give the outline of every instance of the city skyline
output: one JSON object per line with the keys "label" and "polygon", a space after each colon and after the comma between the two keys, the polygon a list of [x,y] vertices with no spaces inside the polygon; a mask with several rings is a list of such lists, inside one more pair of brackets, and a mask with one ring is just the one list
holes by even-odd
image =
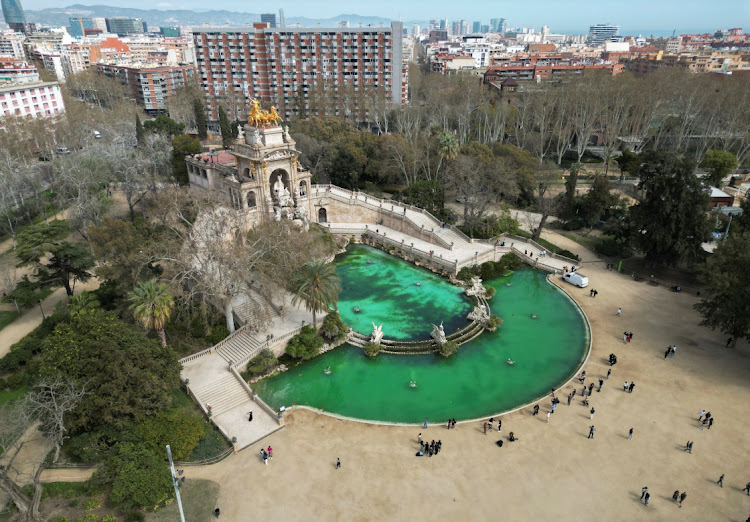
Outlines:
{"label": "city skyline", "polygon": [[[280,2],[257,2],[249,10],[246,4],[228,0],[219,0],[212,3],[211,8],[241,12],[274,13],[283,8],[289,16],[324,18],[348,14],[364,16],[380,16],[407,23],[425,21],[432,18],[488,23],[490,18],[506,18],[509,27],[521,27],[538,28],[545,24],[559,32],[585,34],[591,24],[609,23],[621,26],[621,34],[676,33],[709,32],[714,30],[742,26],[742,20],[750,20],[750,8],[747,3],[737,0],[723,0],[709,10],[696,0],[663,0],[659,2],[632,0],[624,10],[622,1],[608,0],[594,4],[579,2],[563,4],[559,1],[545,0],[536,3],[533,10],[515,3],[480,1],[467,5],[450,2],[423,2],[405,3],[394,0],[384,0],[374,5],[370,2],[332,0],[314,3],[291,0]],[[155,3],[147,0],[132,0],[127,7],[146,9],[186,9],[198,12],[207,10],[201,0],[163,0]],[[23,0],[23,7],[28,10],[60,7],[60,0]],[[107,2],[72,2],[79,5],[101,5]]]}

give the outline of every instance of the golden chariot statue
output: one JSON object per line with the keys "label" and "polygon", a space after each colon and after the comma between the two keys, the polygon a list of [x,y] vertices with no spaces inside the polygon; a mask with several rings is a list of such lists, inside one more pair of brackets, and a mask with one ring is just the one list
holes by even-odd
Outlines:
{"label": "golden chariot statue", "polygon": [[271,107],[270,111],[261,109],[260,100],[251,97],[251,108],[248,119],[248,124],[257,128],[266,128],[275,126],[283,120],[278,113],[275,106]]}

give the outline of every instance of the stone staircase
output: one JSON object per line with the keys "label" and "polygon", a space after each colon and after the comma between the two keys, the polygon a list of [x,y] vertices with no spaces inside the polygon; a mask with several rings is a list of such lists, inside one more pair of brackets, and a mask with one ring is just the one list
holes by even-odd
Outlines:
{"label": "stone staircase", "polygon": [[226,339],[215,352],[225,360],[236,364],[253,357],[259,353],[265,344],[259,340],[247,330],[236,331],[234,335]]}
{"label": "stone staircase", "polygon": [[204,406],[210,404],[212,408],[212,415],[216,417],[242,404],[247,402],[249,410],[252,400],[246,390],[231,373],[227,372],[227,374],[212,382],[201,387],[192,388],[192,391],[200,403]]}

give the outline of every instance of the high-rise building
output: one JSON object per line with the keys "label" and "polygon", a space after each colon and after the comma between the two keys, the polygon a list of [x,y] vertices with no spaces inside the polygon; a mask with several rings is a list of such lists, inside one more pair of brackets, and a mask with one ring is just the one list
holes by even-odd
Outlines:
{"label": "high-rise building", "polygon": [[171,37],[176,38],[180,37],[180,28],[177,26],[170,26],[166,27],[160,27],[159,29],[162,36],[167,37]]}
{"label": "high-rise building", "polygon": [[421,32],[421,28],[419,24],[414,24],[412,28],[412,34],[415,36],[419,36]]}
{"label": "high-rise building", "polygon": [[481,29],[481,21],[474,21],[472,24],[472,33],[479,33]]}
{"label": "high-rise building", "polygon": [[496,18],[491,18],[490,21],[490,28],[492,32],[499,32],[498,28],[499,28],[500,23],[500,19]]}
{"label": "high-rise building", "polygon": [[93,18],[76,17],[78,18],[69,18],[69,28],[70,26],[69,34],[74,37],[81,37],[85,36],[85,29],[92,29],[96,27]]}
{"label": "high-rise building", "polygon": [[459,35],[464,35],[468,34],[468,22],[465,20],[460,20],[460,30]]}
{"label": "high-rise building", "polygon": [[589,31],[588,42],[593,45],[598,45],[603,43],[604,41],[609,40],[613,37],[617,36],[619,32],[619,26],[607,24],[597,24],[590,27]]}
{"label": "high-rise building", "polygon": [[499,22],[498,31],[501,34],[506,32],[507,28],[507,23],[505,18],[500,18]]}
{"label": "high-rise building", "polygon": [[211,122],[218,121],[217,98],[225,97],[230,89],[248,104],[250,98],[257,98],[275,106],[286,120],[302,106],[307,107],[317,85],[323,88],[327,86],[350,85],[356,90],[383,89],[394,105],[399,106],[406,102],[408,89],[407,62],[403,57],[402,22],[392,22],[390,27],[328,28],[268,28],[263,22],[252,27],[201,29],[194,29],[193,36],[195,44],[198,79],[207,101]]}
{"label": "high-rise building", "polygon": [[11,57],[21,60],[25,59],[24,45],[24,37],[16,32],[10,31],[0,32],[0,55]]}
{"label": "high-rise building", "polygon": [[453,21],[451,25],[451,34],[454,36],[460,36],[461,34],[461,25],[460,21]]}
{"label": "high-rise building", "polygon": [[442,30],[447,30],[448,26],[448,22],[447,18],[444,18],[440,20],[440,27],[438,27]]}
{"label": "high-rise building", "polygon": [[2,9],[5,21],[7,23],[11,30],[18,32],[27,33],[28,29],[23,9],[19,0],[1,0]]}
{"label": "high-rise building", "polygon": [[265,14],[261,14],[261,23],[268,23],[270,28],[275,28],[277,27],[276,22],[276,17],[275,13],[263,13]]}
{"label": "high-rise building", "polygon": [[146,32],[147,28],[147,24],[142,20],[138,18],[120,17],[114,17],[106,19],[107,32],[117,34],[121,36],[133,34],[141,34]]}
{"label": "high-rise building", "polygon": [[282,28],[286,28],[286,21],[285,14],[283,8],[279,9],[279,27]]}

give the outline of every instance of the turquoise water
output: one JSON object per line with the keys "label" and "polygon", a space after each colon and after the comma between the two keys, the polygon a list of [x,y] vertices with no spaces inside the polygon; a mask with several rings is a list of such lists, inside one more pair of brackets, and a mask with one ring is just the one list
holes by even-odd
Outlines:
{"label": "turquoise water", "polygon": [[[260,396],[273,407],[306,405],[346,416],[370,420],[410,423],[421,423],[425,417],[436,423],[451,417],[461,420],[486,416],[509,410],[538,398],[564,382],[576,371],[587,350],[588,332],[583,316],[567,296],[545,280],[545,274],[525,267],[508,276],[484,283],[498,290],[490,302],[493,312],[504,320],[503,326],[494,333],[487,332],[459,349],[458,353],[447,359],[437,355],[382,355],[368,359],[359,348],[346,345],[253,385]],[[447,333],[465,323],[464,306],[472,306],[457,292],[444,290],[442,285],[452,286],[438,278],[433,283],[432,274],[373,249],[356,245],[337,260],[347,304],[357,301],[364,312],[352,315],[359,326],[353,324],[341,301],[339,307],[343,319],[357,329],[369,334],[371,326],[364,328],[366,310],[372,309],[373,317],[383,317],[385,337],[396,337],[388,325],[400,325],[404,335],[426,338],[430,327],[410,329],[406,324],[414,320],[421,325],[434,322],[432,314],[442,314],[459,304],[460,316],[444,323]],[[381,286],[371,282],[379,277],[385,280],[422,280],[422,286],[410,291],[405,284],[381,297]],[[422,301],[413,294],[422,290],[427,298]],[[417,388],[409,388],[409,381],[417,382]],[[514,365],[506,364],[508,358],[515,361]],[[331,375],[323,373],[330,365]]]}

